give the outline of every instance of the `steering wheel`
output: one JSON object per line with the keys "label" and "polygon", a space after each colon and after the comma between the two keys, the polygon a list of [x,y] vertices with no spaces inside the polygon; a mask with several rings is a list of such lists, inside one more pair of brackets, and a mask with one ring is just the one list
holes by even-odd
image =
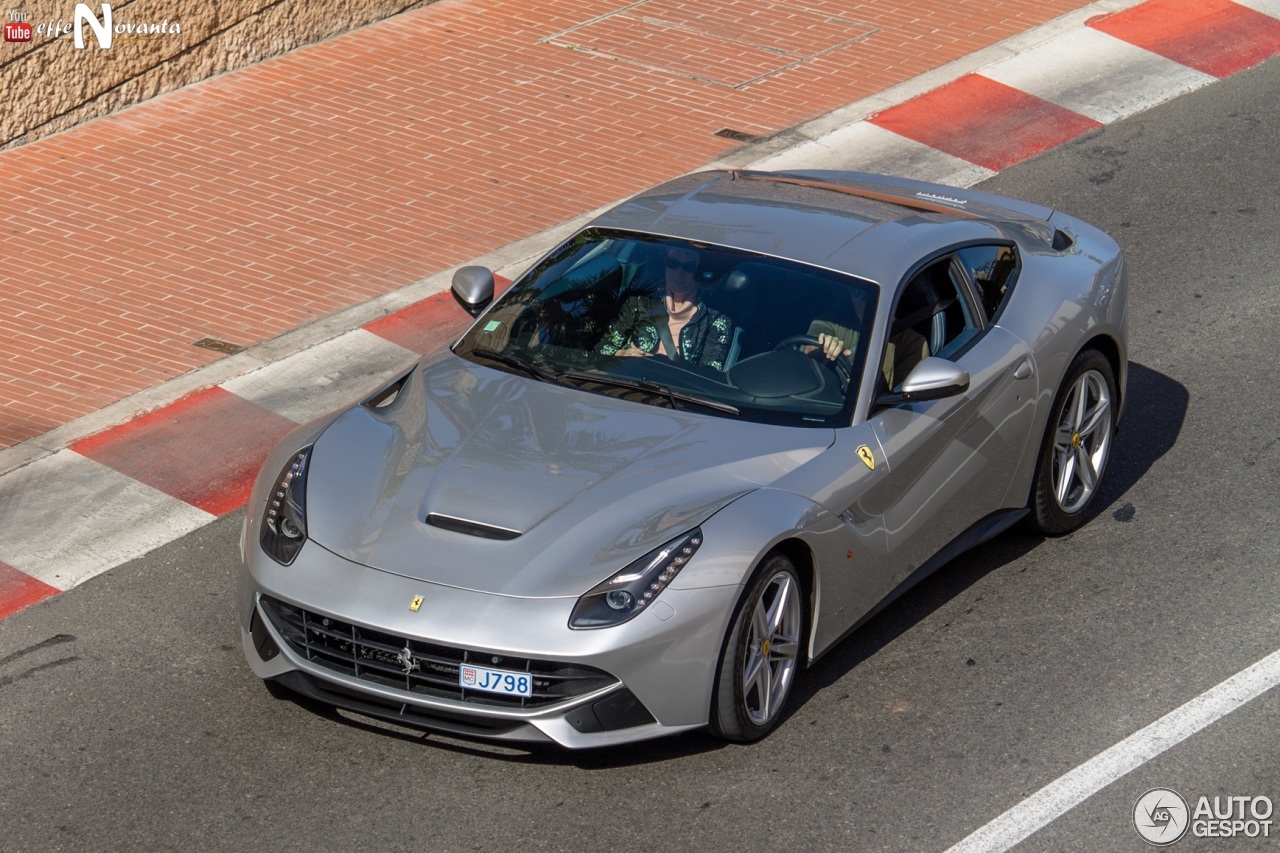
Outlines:
{"label": "steering wheel", "polygon": [[819,352],[817,358],[821,363],[831,365],[847,389],[851,380],[852,374],[852,360],[842,352],[833,360],[826,358],[825,354],[821,353],[822,344],[816,336],[805,334],[795,334],[787,337],[778,342],[773,350],[778,351],[793,347],[797,348],[809,346],[816,348]]}

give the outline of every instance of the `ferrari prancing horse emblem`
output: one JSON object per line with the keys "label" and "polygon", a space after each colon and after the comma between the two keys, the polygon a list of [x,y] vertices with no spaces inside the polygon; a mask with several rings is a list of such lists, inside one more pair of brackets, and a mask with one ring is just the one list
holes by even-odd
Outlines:
{"label": "ferrari prancing horse emblem", "polygon": [[415,596],[412,601],[410,605],[410,611],[418,612],[424,600],[423,596]]}
{"label": "ferrari prancing horse emblem", "polygon": [[870,470],[874,470],[875,466],[875,460],[871,450],[868,445],[862,445],[857,450],[857,454]]}

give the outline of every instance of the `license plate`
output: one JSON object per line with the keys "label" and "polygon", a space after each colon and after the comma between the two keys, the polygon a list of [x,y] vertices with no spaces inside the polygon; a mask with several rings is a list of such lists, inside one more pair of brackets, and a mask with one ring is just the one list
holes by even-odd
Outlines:
{"label": "license plate", "polygon": [[459,681],[461,688],[524,697],[532,697],[532,679],[530,673],[491,669],[462,663],[459,672]]}

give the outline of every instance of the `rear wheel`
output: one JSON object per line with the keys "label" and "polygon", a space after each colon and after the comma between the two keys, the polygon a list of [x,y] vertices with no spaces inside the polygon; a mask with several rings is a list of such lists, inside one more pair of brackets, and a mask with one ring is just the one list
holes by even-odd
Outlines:
{"label": "rear wheel", "polygon": [[1101,483],[1110,459],[1116,428],[1115,415],[1116,385],[1111,365],[1103,355],[1095,350],[1084,350],[1072,362],[1056,398],[1041,449],[1031,501],[1031,509],[1035,525],[1042,532],[1053,535],[1063,534],[1080,526],[1101,489]]}
{"label": "rear wheel", "polygon": [[798,571],[784,555],[776,554],[767,558],[756,574],[739,606],[721,654],[711,712],[711,729],[718,737],[741,742],[757,740],[770,732],[779,720],[796,675],[804,629],[805,611]]}

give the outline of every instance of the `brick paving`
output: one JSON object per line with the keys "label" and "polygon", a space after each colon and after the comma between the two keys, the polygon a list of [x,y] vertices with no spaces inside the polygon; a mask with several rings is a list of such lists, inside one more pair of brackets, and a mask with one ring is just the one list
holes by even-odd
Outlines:
{"label": "brick paving", "polygon": [[1082,0],[665,0],[638,3],[583,0],[441,0],[436,4],[246,69],[214,78],[0,156],[0,449],[9,447],[224,356],[191,345],[204,337],[249,347],[343,308],[376,297],[710,161],[736,145],[715,131],[770,135],[870,95],[1086,5]]}

